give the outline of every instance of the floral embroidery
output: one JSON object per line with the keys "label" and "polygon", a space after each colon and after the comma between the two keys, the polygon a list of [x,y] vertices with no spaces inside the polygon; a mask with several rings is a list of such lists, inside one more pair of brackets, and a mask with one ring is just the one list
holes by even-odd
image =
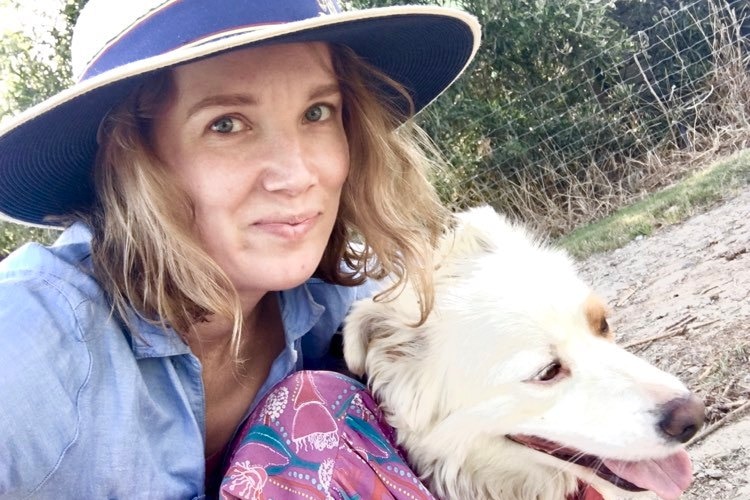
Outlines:
{"label": "floral embroidery", "polygon": [[333,475],[333,471],[335,462],[331,459],[325,459],[320,465],[318,472],[318,477],[320,482],[324,489],[329,489]]}
{"label": "floral embroidery", "polygon": [[290,375],[271,392],[243,426],[231,455],[229,468],[222,481],[221,494],[223,499],[325,500],[336,499],[363,499],[434,500],[406,463],[395,445],[393,429],[387,425],[377,404],[361,384],[342,375],[330,372],[301,371]]}
{"label": "floral embroidery", "polygon": [[[239,497],[247,499],[258,500],[262,500],[262,490],[267,482],[268,476],[264,468],[257,465],[253,465],[249,460],[235,463],[228,473],[229,477],[229,482],[228,489],[233,492],[236,492]],[[222,498],[227,498],[222,494]]]}
{"label": "floral embroidery", "polygon": [[268,396],[263,407],[262,415],[272,420],[279,418],[285,409],[288,402],[288,398],[289,390],[285,387],[279,387]]}

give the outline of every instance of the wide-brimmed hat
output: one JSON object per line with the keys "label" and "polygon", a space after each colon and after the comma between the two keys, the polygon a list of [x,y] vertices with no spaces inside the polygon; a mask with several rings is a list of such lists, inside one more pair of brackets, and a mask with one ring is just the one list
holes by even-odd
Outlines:
{"label": "wide-brimmed hat", "polygon": [[462,11],[442,7],[414,6],[391,7],[342,12],[334,0],[91,0],[81,12],[75,28],[72,45],[73,74],[77,81],[73,86],[12,119],[0,129],[0,217],[31,225],[56,225],[48,219],[88,210],[94,199],[91,171],[97,147],[96,136],[99,125],[108,112],[128,95],[148,73],[234,49],[271,43],[321,41],[347,45],[361,57],[404,86],[411,95],[416,111],[421,110],[447,88],[465,69],[479,47],[480,29],[474,17]]}

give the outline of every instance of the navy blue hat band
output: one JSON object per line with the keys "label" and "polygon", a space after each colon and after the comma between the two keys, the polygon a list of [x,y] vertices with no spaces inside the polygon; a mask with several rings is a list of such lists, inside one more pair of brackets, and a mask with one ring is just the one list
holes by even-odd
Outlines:
{"label": "navy blue hat band", "polygon": [[151,12],[110,42],[88,65],[80,80],[84,80],[125,64],[155,56],[208,39],[217,37],[226,32],[239,32],[243,26],[248,29],[277,24],[283,24],[340,12],[337,0],[248,0],[241,2],[234,0],[174,0]]}

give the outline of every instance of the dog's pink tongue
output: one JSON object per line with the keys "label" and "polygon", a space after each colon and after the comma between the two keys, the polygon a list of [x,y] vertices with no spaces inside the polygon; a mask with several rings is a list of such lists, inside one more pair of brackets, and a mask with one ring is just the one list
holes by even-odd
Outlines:
{"label": "dog's pink tongue", "polygon": [[675,500],[679,498],[684,490],[692,483],[692,464],[686,451],[681,450],[676,453],[665,458],[657,460],[647,460],[634,462],[611,460],[603,460],[605,466],[618,476],[644,489],[651,490],[665,500]]}

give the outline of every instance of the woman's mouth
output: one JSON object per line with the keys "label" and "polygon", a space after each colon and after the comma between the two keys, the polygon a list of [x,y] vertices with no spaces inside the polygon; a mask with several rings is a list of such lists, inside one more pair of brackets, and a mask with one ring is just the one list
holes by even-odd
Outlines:
{"label": "woman's mouth", "polygon": [[259,220],[253,223],[252,226],[257,229],[273,236],[285,239],[298,239],[304,237],[314,227],[320,216],[320,212],[310,214],[290,216],[270,217]]}

